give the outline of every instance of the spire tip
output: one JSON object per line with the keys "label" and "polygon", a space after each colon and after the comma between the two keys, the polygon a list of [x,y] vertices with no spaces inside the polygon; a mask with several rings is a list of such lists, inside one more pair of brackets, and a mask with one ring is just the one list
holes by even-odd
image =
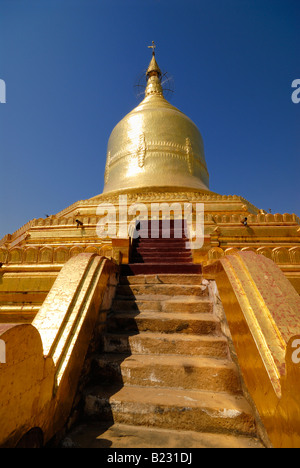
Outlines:
{"label": "spire tip", "polygon": [[148,48],[152,48],[152,55],[155,56],[155,50],[156,46],[154,42],[155,41],[152,41],[152,45],[150,46],[148,46]]}

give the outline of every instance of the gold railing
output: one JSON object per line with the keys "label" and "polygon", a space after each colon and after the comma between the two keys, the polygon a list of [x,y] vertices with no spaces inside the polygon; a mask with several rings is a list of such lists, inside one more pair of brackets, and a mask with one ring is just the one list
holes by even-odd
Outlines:
{"label": "gold railing", "polygon": [[300,340],[300,298],[296,291],[273,261],[251,252],[241,252],[234,255],[229,255],[204,268],[205,276],[216,281],[227,319],[242,375],[249,394],[257,410],[271,444],[276,448],[291,447],[300,447]]}
{"label": "gold railing", "polygon": [[109,308],[115,292],[115,288],[118,281],[118,267],[115,261],[93,254],[84,253],[70,259],[62,268],[42,306],[31,324],[0,325],[0,339],[5,343],[6,363],[0,363],[0,447],[14,447],[23,436],[35,427],[41,429],[45,443],[63,427],[70,413],[88,347],[100,314],[104,327],[106,318],[106,312]]}

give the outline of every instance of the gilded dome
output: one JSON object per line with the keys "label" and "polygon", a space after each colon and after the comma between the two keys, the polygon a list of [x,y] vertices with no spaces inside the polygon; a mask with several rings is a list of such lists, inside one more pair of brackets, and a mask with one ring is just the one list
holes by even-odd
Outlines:
{"label": "gilded dome", "polygon": [[161,73],[153,52],[153,56],[147,71],[147,83],[144,100],[118,123],[111,133],[108,143],[104,193],[122,190],[160,187],[208,190],[209,178],[204,153],[203,140],[197,127],[187,116],[171,104],[164,98],[161,83]]}

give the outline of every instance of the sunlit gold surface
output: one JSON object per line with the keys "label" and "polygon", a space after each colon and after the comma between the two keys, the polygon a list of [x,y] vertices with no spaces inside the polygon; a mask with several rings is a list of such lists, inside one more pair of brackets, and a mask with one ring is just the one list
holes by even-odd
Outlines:
{"label": "sunlit gold surface", "polygon": [[216,280],[237,355],[239,365],[248,391],[253,401],[273,446],[277,448],[300,448],[300,396],[299,392],[300,378],[300,365],[292,362],[291,355],[291,342],[299,337],[300,327],[300,297],[276,265],[270,260],[262,256],[258,256],[251,252],[243,252],[227,256],[205,268],[204,271],[207,278]]}
{"label": "sunlit gold surface", "polygon": [[112,132],[108,143],[104,193],[119,190],[147,187],[185,187],[208,190],[209,178],[205,160],[203,142],[199,131],[194,123],[183,113],[171,104],[164,98],[160,80],[160,70],[153,54],[153,56],[147,71],[148,82],[145,92],[145,99],[134,109],[119,122]]}
{"label": "sunlit gold surface", "polygon": [[[87,200],[82,200],[47,218],[34,219],[12,234],[6,235],[0,242],[0,324],[0,334],[3,339],[11,340],[14,356],[0,385],[0,411],[3,431],[12,428],[13,443],[20,434],[20,410],[36,412],[28,422],[28,427],[48,425],[48,409],[38,420],[37,403],[39,397],[43,405],[52,391],[55,379],[59,383],[61,376],[52,358],[62,363],[60,369],[64,372],[68,351],[63,357],[63,345],[70,343],[64,327],[71,325],[62,309],[58,310],[44,299],[54,296],[53,284],[67,262],[82,253],[111,257],[119,263],[129,263],[130,243],[129,235],[115,239],[102,239],[97,236],[96,227],[101,217],[97,213],[98,204],[113,203],[118,217],[119,192],[127,195],[128,205],[143,202],[150,212],[151,203],[195,203],[204,203],[204,246],[193,253],[194,262],[209,266],[217,261],[222,271],[217,280],[223,293],[222,297],[239,351],[239,361],[246,366],[250,389],[256,377],[261,375],[266,391],[256,385],[258,393],[257,404],[262,413],[278,433],[297,432],[298,412],[297,392],[290,391],[298,380],[297,373],[287,358],[289,351],[288,335],[290,322],[283,314],[280,319],[272,314],[282,302],[282,296],[272,296],[276,281],[283,282],[279,277],[270,288],[272,307],[267,304],[257,281],[252,281],[254,272],[227,259],[237,252],[250,251],[256,254],[258,264],[264,256],[274,261],[300,294],[300,219],[294,214],[271,214],[259,209],[239,195],[219,195],[208,190],[208,178],[201,135],[191,120],[164,99],[160,81],[160,71],[154,57],[147,70],[148,82],[143,102],[122,120],[113,131],[109,140],[104,193]],[[61,306],[67,294],[73,299],[77,292],[68,287],[73,278],[71,270],[70,279],[60,276],[62,294],[57,299]],[[51,333],[57,337],[56,353],[44,364],[42,348],[48,353]],[[67,412],[68,386],[61,394],[61,401]],[[268,403],[276,405],[280,401],[278,416],[273,414]],[[262,358],[257,345],[258,337],[266,341],[260,349],[265,354]],[[17,391],[12,399],[5,389],[12,388]],[[40,335],[30,324],[40,322]],[[242,222],[245,216],[249,219],[246,227]],[[274,444],[281,444],[276,434]],[[270,330],[267,326],[268,322],[275,324]],[[64,340],[59,344],[59,332]],[[282,420],[287,422],[283,431]],[[79,218],[83,226],[76,225]],[[135,216],[127,216],[129,222]],[[280,393],[286,400],[280,400]]]}
{"label": "sunlit gold surface", "polygon": [[34,427],[39,427],[43,432],[46,442],[65,425],[71,409],[83,363],[97,321],[100,317],[104,326],[106,318],[106,312],[110,307],[117,281],[117,268],[115,263],[97,255],[85,253],[71,259],[63,267],[36,317],[32,324],[0,324],[0,339],[6,343],[6,364],[0,364],[0,447],[14,447],[21,437]]}
{"label": "sunlit gold surface", "polygon": [[[178,189],[173,190],[169,187],[163,187],[154,190],[134,189],[126,191],[128,206],[137,203],[145,204],[151,214],[151,203],[179,203],[183,205],[190,202],[195,207],[196,203],[204,203],[204,244],[201,249],[192,251],[195,263],[210,263],[229,254],[234,249],[238,251],[250,250],[273,260],[281,269],[300,295],[300,219],[294,214],[271,214],[262,211],[240,196],[232,195],[220,195],[212,192]],[[17,303],[22,287],[25,292],[31,283],[34,292],[39,276],[56,275],[69,258],[82,252],[92,252],[107,256],[117,255],[112,244],[113,238],[102,239],[97,236],[96,230],[100,217],[97,213],[98,204],[109,203],[115,205],[118,220],[119,191],[112,192],[99,195],[90,199],[78,201],[57,214],[45,219],[35,219],[29,222],[11,235],[9,234],[0,241],[0,260],[3,264],[0,273],[2,280],[0,287],[1,301],[6,303],[5,294],[14,294]],[[123,263],[128,263],[129,245],[130,241],[128,235],[122,246]],[[242,221],[246,215],[248,219],[248,227],[243,226]],[[77,228],[76,219],[83,221],[83,227]],[[32,271],[35,275],[35,281],[28,284]],[[130,215],[127,219],[129,223],[136,215]],[[10,275],[13,271],[15,275],[14,281]],[[48,286],[44,291],[49,292]]]}

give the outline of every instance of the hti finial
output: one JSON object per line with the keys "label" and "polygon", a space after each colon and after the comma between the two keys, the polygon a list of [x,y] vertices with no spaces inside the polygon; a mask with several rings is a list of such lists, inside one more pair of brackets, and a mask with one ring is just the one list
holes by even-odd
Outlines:
{"label": "hti finial", "polygon": [[160,69],[156,61],[155,54],[155,50],[156,46],[153,40],[152,42],[152,46],[148,46],[148,48],[151,48],[153,52],[152,53],[152,58],[146,72],[147,82],[147,86],[145,91],[145,95],[146,97],[153,94],[159,95],[163,96],[163,92],[161,84],[161,78],[162,74]]}
{"label": "hti finial", "polygon": [[152,55],[155,56],[155,50],[156,46],[154,42],[155,41],[152,41],[152,45],[150,46],[148,46],[148,48],[152,48]]}

